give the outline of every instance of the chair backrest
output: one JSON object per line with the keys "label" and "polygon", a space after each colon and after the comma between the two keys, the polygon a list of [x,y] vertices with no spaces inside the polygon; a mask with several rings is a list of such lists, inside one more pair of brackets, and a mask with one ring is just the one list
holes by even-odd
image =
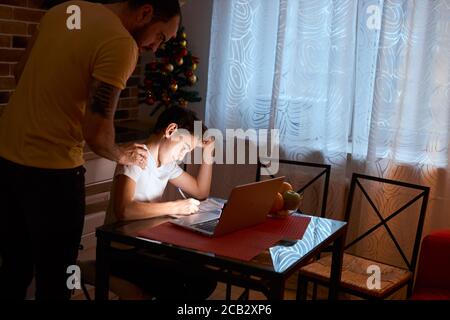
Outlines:
{"label": "chair backrest", "polygon": [[[345,213],[345,219],[349,224],[349,230],[352,230],[352,226],[350,223],[352,208],[355,197],[355,193],[357,186],[360,190],[364,197],[368,202],[378,218],[379,222],[372,226],[366,231],[359,234],[346,245],[344,249],[347,250],[367,237],[375,233],[380,227],[384,227],[386,231],[396,248],[406,266],[413,274],[416,266],[418,254],[429,194],[429,187],[393,180],[355,173],[353,173]],[[371,196],[363,185],[364,181],[368,181],[377,184],[379,187],[387,185],[391,185],[395,190],[405,188],[410,189],[410,191],[416,190],[419,193],[393,212],[384,216],[380,212]],[[407,257],[397,238],[392,231],[388,224],[394,218],[418,201],[422,200],[418,217],[417,227],[415,231],[414,240],[414,244],[410,258]],[[381,201],[387,201],[387,199],[381,199]],[[385,195],[383,190],[382,195]],[[380,198],[377,202],[380,203]]]}
{"label": "chair backrest", "polygon": [[[322,177],[324,177],[323,188],[321,197],[320,214],[321,218],[326,216],[326,210],[330,177],[331,171],[331,165],[315,163],[311,162],[306,162],[287,160],[279,159],[281,160],[277,160],[281,166],[283,164],[286,165],[296,167],[303,167],[318,168],[319,172],[315,174],[312,178],[301,184],[302,186],[295,191],[301,195],[307,189],[311,186]],[[263,170],[269,166],[268,162],[272,160],[269,158],[259,158],[257,164],[256,181],[261,181],[261,170]],[[268,177],[275,178],[275,175],[269,173]],[[285,175],[289,178],[289,174],[282,174]]]}

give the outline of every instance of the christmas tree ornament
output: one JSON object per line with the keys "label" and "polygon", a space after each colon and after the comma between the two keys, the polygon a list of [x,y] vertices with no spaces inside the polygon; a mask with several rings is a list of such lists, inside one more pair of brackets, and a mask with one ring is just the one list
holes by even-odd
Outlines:
{"label": "christmas tree ornament", "polygon": [[180,45],[183,49],[184,48],[187,46],[187,41],[186,40],[182,40],[181,42],[180,40]]}
{"label": "christmas tree ornament", "polygon": [[154,105],[156,101],[155,100],[153,97],[147,97],[146,101],[145,102],[149,105]]}
{"label": "christmas tree ornament", "polygon": [[179,66],[183,65],[184,61],[185,60],[181,57],[177,59],[176,64]]}
{"label": "christmas tree ornament", "polygon": [[185,73],[185,75],[187,78],[192,77],[193,73],[194,74],[192,70],[187,70]]}
{"label": "christmas tree ornament", "polygon": [[183,57],[188,55],[188,50],[185,48],[184,48],[180,51],[180,55]]}
{"label": "christmas tree ornament", "polygon": [[196,75],[192,75],[192,76],[188,78],[191,85],[195,84],[197,82],[197,78]]}
{"label": "christmas tree ornament", "polygon": [[167,105],[170,103],[170,98],[168,94],[167,93],[163,93],[162,98],[163,103]]}
{"label": "christmas tree ornament", "polygon": [[169,63],[165,65],[165,70],[168,72],[173,72],[174,68],[174,66],[170,63]]}
{"label": "christmas tree ornament", "polygon": [[172,82],[170,86],[170,88],[172,92],[176,92],[178,89],[178,84],[176,82]]}
{"label": "christmas tree ornament", "polygon": [[185,32],[181,32],[180,36],[182,39],[186,39],[187,37],[186,33]]}
{"label": "christmas tree ornament", "polygon": [[192,65],[192,70],[196,71],[195,70],[197,69],[197,65],[198,64],[194,63]]}
{"label": "christmas tree ornament", "polygon": [[187,107],[188,103],[188,101],[187,101],[182,98],[178,100],[178,102],[181,107]]}

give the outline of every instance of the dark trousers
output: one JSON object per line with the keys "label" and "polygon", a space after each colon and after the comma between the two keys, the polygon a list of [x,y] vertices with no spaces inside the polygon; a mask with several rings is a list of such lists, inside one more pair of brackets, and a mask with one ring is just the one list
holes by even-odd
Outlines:
{"label": "dark trousers", "polygon": [[84,181],[85,168],[79,167],[72,169],[42,169],[22,166],[0,158],[0,291],[0,299],[25,299],[26,291],[34,275],[36,283],[36,299],[51,300],[62,300],[70,298],[70,291],[67,285],[67,280],[74,272],[67,273],[68,266],[75,265],[84,221],[85,200]]}

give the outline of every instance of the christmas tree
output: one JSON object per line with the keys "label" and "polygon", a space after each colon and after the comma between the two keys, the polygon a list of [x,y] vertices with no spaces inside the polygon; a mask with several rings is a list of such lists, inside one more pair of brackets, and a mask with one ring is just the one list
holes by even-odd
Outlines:
{"label": "christmas tree", "polygon": [[186,107],[189,102],[199,102],[201,99],[198,92],[193,90],[189,90],[198,80],[194,72],[197,68],[199,61],[187,48],[187,37],[182,26],[177,33],[177,36],[161,46],[155,53],[156,60],[150,63],[145,66],[145,77],[144,84],[141,88],[144,94],[144,102],[151,106],[155,106],[151,113],[152,116],[162,107],[167,108],[173,106],[179,106]]}

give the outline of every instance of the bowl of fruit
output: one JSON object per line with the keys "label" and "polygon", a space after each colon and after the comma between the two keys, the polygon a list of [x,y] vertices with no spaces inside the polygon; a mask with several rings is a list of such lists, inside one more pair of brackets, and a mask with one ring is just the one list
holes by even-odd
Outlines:
{"label": "bowl of fruit", "polygon": [[274,202],[270,211],[269,216],[276,218],[285,218],[287,217],[297,210],[301,202],[303,195],[298,193],[294,191],[291,184],[287,182],[283,182],[275,197]]}

